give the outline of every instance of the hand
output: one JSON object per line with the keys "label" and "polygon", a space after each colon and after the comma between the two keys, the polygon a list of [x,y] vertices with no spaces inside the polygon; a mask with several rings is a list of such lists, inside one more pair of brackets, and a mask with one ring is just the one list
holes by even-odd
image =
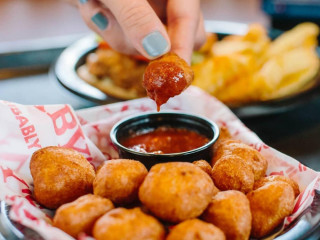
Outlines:
{"label": "hand", "polygon": [[[141,0],[79,0],[78,5],[82,16],[89,27],[100,35],[113,49],[126,54],[141,54],[150,59],[156,58],[170,51],[175,53],[190,63],[191,55],[194,48],[198,48],[205,42],[205,33],[202,16],[200,10],[200,0],[157,0],[153,1]],[[166,23],[167,29],[163,24]]]}

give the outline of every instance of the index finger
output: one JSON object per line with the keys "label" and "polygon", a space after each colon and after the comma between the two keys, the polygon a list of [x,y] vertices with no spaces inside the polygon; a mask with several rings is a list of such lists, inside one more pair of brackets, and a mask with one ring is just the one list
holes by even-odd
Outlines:
{"label": "index finger", "polygon": [[190,63],[191,56],[193,49],[200,16],[200,0],[192,0],[188,1],[182,0],[169,0],[167,7],[167,16],[168,32],[171,42],[171,50],[189,63]]}
{"label": "index finger", "polygon": [[102,2],[109,8],[117,20],[122,29],[124,33],[128,38],[134,47],[147,58],[152,59],[160,56],[164,54],[170,50],[170,40],[164,27],[161,21],[155,12],[147,1],[148,0],[99,0]]}

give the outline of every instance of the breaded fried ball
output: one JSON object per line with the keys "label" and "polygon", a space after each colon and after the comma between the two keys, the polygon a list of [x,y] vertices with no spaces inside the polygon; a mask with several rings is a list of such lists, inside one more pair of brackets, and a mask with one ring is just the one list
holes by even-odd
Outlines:
{"label": "breaded fried ball", "polygon": [[123,159],[118,159],[116,160],[110,160],[106,161],[103,165],[98,171],[94,180],[93,185],[94,194],[110,199],[113,203],[118,204],[126,204],[134,202],[138,199],[138,192],[139,188],[148,172],[145,166],[141,162],[133,160]]}
{"label": "breaded fried ball", "polygon": [[220,133],[219,138],[220,140],[224,140],[231,139],[231,135],[228,129],[226,128],[228,127],[222,126],[218,129],[221,131],[219,131]]}
{"label": "breaded fried ball", "polygon": [[203,160],[199,160],[195,161],[192,163],[199,167],[211,177],[212,171],[212,169],[210,165],[207,161]]}
{"label": "breaded fried ball", "polygon": [[226,127],[223,126],[219,128],[219,137],[215,143],[214,142],[213,149],[215,153],[219,147],[224,141],[229,140],[231,139],[231,135],[229,131]]}
{"label": "breaded fried ball", "polygon": [[[241,141],[232,139],[223,139],[225,140],[220,140],[220,144],[215,149],[213,157],[211,161],[211,165],[214,166],[217,161],[222,157],[225,155],[226,155],[225,150],[226,146],[228,146],[228,144],[235,143],[241,143]],[[219,137],[220,139],[220,136]]]}
{"label": "breaded fried ball", "polygon": [[163,226],[158,220],[151,216],[144,213],[139,208],[129,209],[121,208],[117,208],[110,211],[101,217],[95,224],[93,230],[93,235],[96,240],[163,240],[165,237],[165,231]]}
{"label": "breaded fried ball", "polygon": [[251,228],[251,223],[252,219],[250,209],[250,205],[246,195],[241,192],[233,190],[228,191],[220,192],[214,196],[208,207],[202,216],[204,220],[213,224],[222,230],[225,234],[227,240],[245,240],[249,239]]}
{"label": "breaded fried ball", "polygon": [[229,190],[237,190],[246,193],[253,189],[254,181],[254,176],[252,168],[250,164],[246,161],[239,157],[235,155],[228,155],[221,158],[213,167],[212,172],[212,176],[215,186],[222,191]]}
{"label": "breaded fried ball", "polygon": [[154,215],[163,220],[176,223],[199,216],[205,209],[208,205],[212,197],[215,193],[216,189],[209,175],[193,164],[185,162],[168,162],[154,165],[151,169],[144,181],[139,190],[139,196],[140,200]]}
{"label": "breaded fried ball", "polygon": [[281,181],[284,182],[288,183],[292,187],[296,198],[300,193],[299,187],[297,183],[288,177],[279,175],[273,175],[271,176],[265,177],[256,182],[255,182],[254,186],[254,190],[263,186],[268,183],[273,182]]}
{"label": "breaded fried ball", "polygon": [[239,141],[235,140],[227,140],[222,143],[218,148],[214,154],[212,161],[213,166],[222,156],[229,155],[236,155],[240,157],[249,162],[253,169],[254,175],[254,179],[257,180],[265,176],[268,164],[265,158],[255,149]]}
{"label": "breaded fried ball", "polygon": [[58,208],[55,215],[53,219],[53,225],[59,228],[70,235],[76,238],[80,232],[84,232],[90,236],[94,224],[96,220],[107,212],[114,208],[112,202],[108,199],[97,196],[92,194],[88,194],[83,196],[72,202],[63,205]]}
{"label": "breaded fried ball", "polygon": [[143,85],[147,92],[148,96],[156,102],[159,111],[160,106],[168,101],[168,99],[177,95],[178,95],[190,85],[194,77],[194,73],[192,69],[185,60],[181,58],[175,53],[169,52],[157,59],[150,61],[150,62],[145,70],[143,78]]}
{"label": "breaded fried ball", "polygon": [[95,176],[95,172],[93,167],[86,159],[83,155],[72,149],[52,146],[50,147],[43,148],[33,153],[31,158],[30,167],[31,174],[34,182],[34,197],[38,202],[48,208],[55,209],[61,205],[72,201],[85,194],[92,193],[92,184]]}
{"label": "breaded fried ball", "polygon": [[225,240],[225,234],[217,227],[210,223],[207,223],[198,219],[190,219],[176,225],[170,232],[166,239],[167,240],[221,240]]}
{"label": "breaded fried ball", "polygon": [[247,194],[248,199],[249,199],[252,216],[252,227],[251,236],[258,238],[265,236],[273,231],[277,226],[283,222],[284,218],[288,216],[292,213],[294,206],[294,192],[292,188],[288,183],[279,181],[277,182],[272,182],[268,183],[261,187]]}

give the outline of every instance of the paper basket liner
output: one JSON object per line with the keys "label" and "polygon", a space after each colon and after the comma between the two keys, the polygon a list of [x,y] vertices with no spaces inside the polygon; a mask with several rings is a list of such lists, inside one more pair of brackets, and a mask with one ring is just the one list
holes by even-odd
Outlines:
{"label": "paper basket liner", "polygon": [[[32,196],[33,183],[29,168],[30,157],[34,151],[47,146],[60,146],[73,148],[83,154],[92,165],[96,167],[106,160],[118,158],[118,154],[109,137],[109,133],[113,125],[118,121],[131,115],[146,112],[156,112],[156,105],[152,100],[145,98],[74,111],[69,105],[48,105],[40,106],[22,105],[4,101],[0,101],[0,200],[5,199],[7,203],[11,205],[10,218],[36,231],[47,240],[60,240],[74,239],[57,228],[51,226],[51,219],[53,212],[42,208],[35,202]],[[200,115],[215,121],[218,125],[227,127],[233,138],[240,140],[258,150],[268,161],[267,175],[282,175],[290,177],[298,183],[301,193],[297,199],[292,215],[285,219],[284,226],[289,224],[305,209],[312,203],[315,189],[320,189],[319,173],[303,165],[294,159],[268,146],[261,141],[258,136],[245,126],[223,103],[196,87],[191,86],[180,95],[169,100],[167,104],[161,107],[161,111],[177,111]],[[78,239],[93,239],[84,234]]]}

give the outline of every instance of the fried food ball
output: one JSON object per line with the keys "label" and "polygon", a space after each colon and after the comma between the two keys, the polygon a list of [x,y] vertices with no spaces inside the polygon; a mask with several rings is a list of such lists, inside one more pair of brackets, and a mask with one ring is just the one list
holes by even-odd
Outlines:
{"label": "fried food ball", "polygon": [[283,222],[284,218],[288,216],[292,213],[294,206],[294,202],[295,198],[293,189],[288,183],[280,181],[277,181],[268,183],[257,189],[247,194],[247,198],[249,199],[252,216],[252,227],[251,236],[258,238],[262,237],[272,232],[273,229]]}
{"label": "fried food ball", "polygon": [[225,240],[225,234],[217,227],[210,223],[207,223],[198,219],[191,219],[183,222],[175,226],[170,232],[166,239],[167,240],[209,240],[207,239],[214,240]]}
{"label": "fried food ball", "polygon": [[247,193],[253,189],[254,181],[254,174],[251,166],[249,162],[241,158],[236,155],[226,155],[219,160],[213,167],[212,172],[212,176],[215,186],[219,188],[221,191],[230,190],[237,190],[242,192]]}
{"label": "fried food ball", "polygon": [[228,140],[226,139],[231,139],[231,135],[227,127],[221,126],[220,129],[220,134],[219,139]]}
{"label": "fried food ball", "polygon": [[216,152],[218,148],[224,141],[229,140],[231,139],[231,135],[229,131],[226,127],[222,126],[221,128],[220,126],[219,133],[219,137],[215,143],[214,143],[213,147],[214,153]]}
{"label": "fried food ball", "polygon": [[199,161],[195,161],[192,163],[199,167],[211,177],[212,171],[212,169],[210,165],[207,161],[203,160],[197,160]]}
{"label": "fried food ball", "polygon": [[163,220],[176,223],[199,216],[205,209],[208,205],[212,197],[217,190],[214,186],[213,182],[209,176],[198,167],[191,163],[183,162],[168,162],[154,165],[149,172],[139,190],[139,199],[154,215]]}
{"label": "fried food ball", "polygon": [[89,235],[91,235],[92,228],[96,220],[107,212],[114,208],[113,203],[108,199],[98,196],[91,194],[87,194],[70,203],[65,204],[61,206],[57,209],[56,213],[53,219],[53,225],[59,228],[70,235],[76,238],[80,232],[84,232]]}
{"label": "fried food ball", "polygon": [[202,216],[204,220],[213,224],[222,230],[225,234],[227,240],[245,240],[249,239],[251,228],[251,224],[252,218],[250,210],[250,205],[246,195],[241,192],[233,190],[228,191],[220,192],[215,195],[207,208]]}
{"label": "fried food ball", "polygon": [[55,209],[61,205],[72,201],[85,194],[92,193],[92,184],[95,176],[95,172],[93,167],[82,154],[72,149],[52,146],[43,148],[33,153],[30,163],[30,169],[34,184],[34,197],[38,202],[48,208]]}
{"label": "fried food ball", "polygon": [[300,193],[300,192],[298,184],[294,181],[288,177],[283,176],[279,175],[274,175],[266,177],[265,177],[256,182],[255,182],[254,186],[254,190],[263,186],[268,183],[273,182],[281,181],[284,182],[288,183],[293,189],[295,195],[295,199]]}
{"label": "fried food ball", "polygon": [[[232,139],[223,139],[225,140],[220,140],[220,144],[218,146],[215,150],[214,153],[213,157],[211,161],[211,165],[214,166],[217,161],[225,155],[226,155],[225,150],[226,146],[231,143],[241,143],[241,141]],[[219,138],[220,139],[220,135]]]}
{"label": "fried food ball", "polygon": [[115,160],[110,160],[106,161],[103,165],[98,171],[93,183],[93,188],[94,194],[110,199],[113,203],[118,204],[126,204],[134,202],[138,199],[138,192],[139,188],[142,183],[148,172],[145,166],[141,162],[133,160],[123,159],[119,159]]}
{"label": "fried food ball", "polygon": [[214,165],[222,156],[229,155],[236,155],[240,157],[249,162],[252,167],[254,174],[254,179],[257,180],[265,176],[268,164],[265,158],[255,149],[239,141],[235,140],[227,140],[222,143],[216,151],[212,160],[212,164]]}
{"label": "fried food ball", "polygon": [[145,88],[149,97],[155,101],[159,109],[161,105],[167,102],[169,98],[173,97],[179,94],[190,85],[194,77],[193,69],[182,59],[177,55],[173,53],[168,53],[163,56],[150,62],[145,71],[143,81],[143,85]]}
{"label": "fried food ball", "polygon": [[139,208],[129,209],[121,208],[117,208],[110,211],[101,217],[95,224],[93,230],[93,235],[96,240],[159,240],[163,240],[165,237],[165,231],[163,226],[158,220],[151,216],[144,213]]}

